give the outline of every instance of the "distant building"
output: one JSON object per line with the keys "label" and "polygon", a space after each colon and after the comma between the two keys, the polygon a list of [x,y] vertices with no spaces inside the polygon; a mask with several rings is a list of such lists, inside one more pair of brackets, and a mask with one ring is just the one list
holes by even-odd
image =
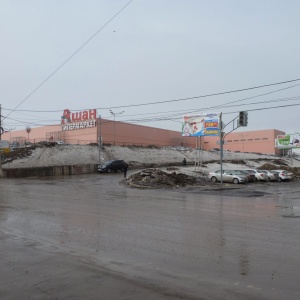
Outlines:
{"label": "distant building", "polygon": [[[262,130],[242,132],[232,132],[225,136],[224,140],[225,142],[223,150],[226,150],[244,152],[250,152],[268,154],[281,154],[281,150],[277,149],[275,146],[275,140],[278,135],[286,134],[282,131],[274,129],[269,130]],[[201,144],[204,144],[204,149],[209,150],[220,147],[219,143],[220,141],[219,137],[204,137]]]}
{"label": "distant building", "polygon": [[[65,110],[61,119],[61,124],[32,128],[29,134],[26,129],[2,133],[2,139],[21,144],[27,142],[36,143],[44,141],[50,142],[61,141],[70,144],[85,144],[98,143],[100,135],[102,139],[102,144],[106,144],[124,146],[141,146],[145,147],[150,146],[180,146],[196,148],[197,146],[205,150],[210,150],[220,147],[218,136],[198,138],[198,142],[196,144],[196,137],[181,136],[181,132],[138,125],[128,123],[97,118],[96,110],[83,111],[72,114],[69,110]],[[273,129],[268,130],[263,130],[243,132],[232,132],[225,136],[224,150],[244,152],[251,152],[267,154],[279,154],[282,152],[275,148],[275,140],[278,135],[284,134],[285,132]]]}

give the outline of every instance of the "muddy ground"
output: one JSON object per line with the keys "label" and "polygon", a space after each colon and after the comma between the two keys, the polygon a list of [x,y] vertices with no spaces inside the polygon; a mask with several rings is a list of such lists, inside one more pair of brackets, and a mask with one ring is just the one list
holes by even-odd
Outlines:
{"label": "muddy ground", "polygon": [[[147,188],[158,189],[162,188],[166,189],[181,188],[189,188],[208,187],[212,188],[216,187],[220,187],[220,183],[214,183],[209,180],[207,176],[199,172],[198,175],[193,176],[181,173],[180,173],[178,168],[167,168],[167,172],[161,170],[157,168],[149,168],[143,170],[128,177],[125,183],[128,186],[138,188]],[[300,178],[300,168],[289,168],[285,168],[289,171],[293,170],[294,176],[294,181],[298,181]],[[279,168],[276,165],[268,164],[269,170]],[[266,169],[266,165],[265,167],[261,169]]]}
{"label": "muddy ground", "polygon": [[[214,184],[209,181],[206,174],[213,169],[220,169],[219,161],[214,154],[207,152],[206,159],[202,164],[201,171],[192,171],[191,168],[181,168],[180,154],[188,158],[188,166],[195,163],[188,155],[187,151],[180,152],[163,149],[150,149],[131,147],[107,147],[102,149],[102,161],[109,159],[123,158],[128,162],[130,170],[144,170],[131,175],[126,182],[127,186],[142,188],[193,188],[191,187],[219,186],[219,182]],[[86,146],[63,146],[52,144],[47,145],[41,145],[33,147],[19,148],[6,154],[6,158],[3,162],[5,168],[9,168],[15,165],[17,167],[31,167],[51,165],[65,165],[85,163],[96,163],[99,158],[97,151],[98,147]],[[229,157],[233,159],[224,159],[222,163],[227,164],[228,169],[235,168],[242,169],[246,167],[262,169],[283,169],[293,173],[296,179],[300,179],[300,167],[291,167],[288,160],[273,156],[261,157],[256,155],[256,158],[249,159],[242,159],[237,157],[232,152]],[[39,153],[34,151],[40,147]],[[299,161],[295,157],[295,162]]]}
{"label": "muddy ground", "polygon": [[204,175],[198,176],[192,176],[178,172],[178,168],[168,168],[168,172],[166,172],[156,168],[149,168],[143,170],[128,177],[126,183],[128,186],[142,188],[164,188],[195,187],[210,186],[215,185],[208,181],[207,177],[203,176]]}

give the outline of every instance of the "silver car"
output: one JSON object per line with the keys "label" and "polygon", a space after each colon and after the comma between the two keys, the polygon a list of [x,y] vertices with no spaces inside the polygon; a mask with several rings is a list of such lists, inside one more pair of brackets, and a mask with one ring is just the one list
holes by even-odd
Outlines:
{"label": "silver car", "polygon": [[265,173],[267,177],[267,180],[270,181],[278,181],[279,177],[278,173],[276,172],[272,173],[271,171],[267,170],[258,170],[261,172]]}
{"label": "silver car", "polygon": [[285,170],[273,170],[270,172],[274,173],[273,172],[278,174],[278,181],[292,180],[293,178],[293,174]]}
{"label": "silver car", "polygon": [[[242,174],[238,174],[238,172],[228,170],[224,170],[226,171],[223,171],[223,182],[233,183],[236,184],[240,183],[244,183],[246,182],[246,178],[247,176]],[[209,178],[212,182],[216,182],[221,181],[221,171],[219,170],[212,172],[209,173]]]}
{"label": "silver car", "polygon": [[245,170],[234,170],[236,173],[237,174],[245,175],[246,177],[246,181],[249,182],[255,182],[256,180],[256,178],[254,174],[250,173]]}
{"label": "silver car", "polygon": [[247,172],[254,174],[256,178],[256,181],[266,181],[268,180],[267,176],[268,175],[262,172],[259,171],[261,170],[252,169],[248,169],[245,171],[249,171]]}

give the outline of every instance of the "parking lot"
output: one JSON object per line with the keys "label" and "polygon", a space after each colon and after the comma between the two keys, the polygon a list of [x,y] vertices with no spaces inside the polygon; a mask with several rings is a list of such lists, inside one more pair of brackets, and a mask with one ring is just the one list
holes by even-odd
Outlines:
{"label": "parking lot", "polygon": [[299,272],[300,190],[298,182],[271,182],[241,185],[228,185],[221,189],[132,189],[122,184],[122,174],[118,173],[81,175],[57,178],[45,178],[9,179],[0,181],[1,200],[0,205],[1,272],[0,279],[1,284],[0,291],[1,299],[210,299],[300,299],[300,288],[298,282]]}

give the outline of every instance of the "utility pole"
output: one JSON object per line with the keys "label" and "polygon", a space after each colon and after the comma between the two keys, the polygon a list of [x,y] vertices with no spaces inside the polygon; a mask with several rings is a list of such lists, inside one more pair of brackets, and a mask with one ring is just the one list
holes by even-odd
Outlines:
{"label": "utility pole", "polygon": [[223,133],[222,116],[222,112],[220,115],[219,123],[220,145],[220,161],[221,177],[221,187],[223,184],[223,161],[222,163],[223,157]]}
{"label": "utility pole", "polygon": [[99,128],[98,137],[99,153],[99,163],[101,163],[101,152],[102,140],[101,125],[101,116],[100,114],[98,119],[99,121]]}
{"label": "utility pole", "polygon": [[110,113],[114,116],[114,146],[115,144],[115,116],[117,115],[119,115],[125,112],[123,111],[116,113],[111,110],[110,109]]}
{"label": "utility pole", "polygon": [[[223,146],[225,142],[225,137],[230,133],[236,129],[242,126],[247,126],[248,124],[248,112],[244,111],[238,113],[240,114],[228,123],[223,125],[222,122],[222,112],[220,115],[220,158],[221,178],[221,185],[223,185],[223,165],[222,167],[223,159]],[[233,129],[227,133],[225,135],[224,130],[230,123],[233,123]],[[237,118],[238,120],[237,127],[234,127],[234,122]]]}

